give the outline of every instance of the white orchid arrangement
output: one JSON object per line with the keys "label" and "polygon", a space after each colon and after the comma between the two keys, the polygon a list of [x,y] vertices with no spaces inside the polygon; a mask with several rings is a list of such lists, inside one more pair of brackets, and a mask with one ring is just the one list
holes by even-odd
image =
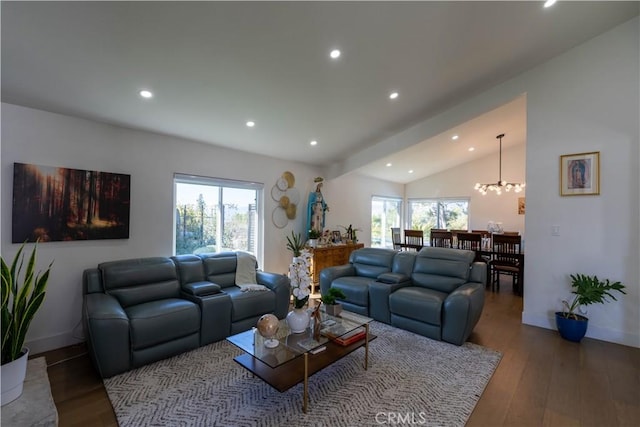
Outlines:
{"label": "white orchid arrangement", "polygon": [[311,254],[307,249],[301,251],[299,256],[295,257],[289,268],[289,275],[294,301],[294,308],[303,308],[309,299],[311,285],[310,268]]}

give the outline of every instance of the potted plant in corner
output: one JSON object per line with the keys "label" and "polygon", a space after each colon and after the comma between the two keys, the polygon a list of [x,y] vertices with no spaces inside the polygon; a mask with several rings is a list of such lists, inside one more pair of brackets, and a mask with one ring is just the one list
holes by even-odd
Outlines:
{"label": "potted plant in corner", "polygon": [[588,325],[588,318],[575,312],[580,306],[585,306],[597,303],[606,303],[606,296],[616,300],[611,291],[618,291],[625,295],[624,290],[625,286],[619,282],[612,283],[607,279],[604,281],[599,280],[597,276],[589,276],[581,274],[570,275],[572,282],[572,292],[575,296],[570,304],[566,299],[562,301],[566,310],[564,311],[555,313],[556,323],[560,335],[565,339],[579,343],[586,333]]}
{"label": "potted plant in corner", "polygon": [[1,405],[4,405],[18,398],[22,393],[26,370],[29,350],[24,347],[25,338],[31,322],[44,299],[52,262],[45,271],[34,274],[36,258],[36,247],[35,245],[28,261],[24,275],[20,275],[24,264],[23,244],[19,249],[9,267],[3,257],[1,261],[1,331],[2,335],[1,352],[1,375],[2,379],[1,392]]}
{"label": "potted plant in corner", "polygon": [[342,305],[336,302],[337,299],[345,299],[346,297],[342,290],[337,288],[331,287],[326,294],[321,296],[321,300],[325,305],[325,310],[327,314],[334,316],[338,316],[342,310]]}

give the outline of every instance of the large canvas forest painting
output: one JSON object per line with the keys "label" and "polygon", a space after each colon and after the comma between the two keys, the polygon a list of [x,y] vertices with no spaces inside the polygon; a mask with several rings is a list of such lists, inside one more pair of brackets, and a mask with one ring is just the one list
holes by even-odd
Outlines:
{"label": "large canvas forest painting", "polygon": [[57,241],[129,238],[130,192],[130,175],[15,163],[13,185],[12,243],[19,243],[30,241]]}

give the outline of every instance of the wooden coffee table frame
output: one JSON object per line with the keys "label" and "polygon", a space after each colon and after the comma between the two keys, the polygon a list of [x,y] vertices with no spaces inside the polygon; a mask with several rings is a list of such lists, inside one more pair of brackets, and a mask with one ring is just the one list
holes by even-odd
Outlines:
{"label": "wooden coffee table frame", "polygon": [[377,337],[369,333],[369,323],[364,325],[366,332],[365,338],[346,346],[340,345],[332,341],[325,342],[326,350],[316,354],[306,352],[287,362],[276,367],[272,367],[246,352],[234,358],[236,362],[277,390],[283,392],[304,381],[303,402],[303,412],[307,413],[308,403],[308,381],[309,377],[359,348],[365,347],[364,370],[368,369],[369,342]]}

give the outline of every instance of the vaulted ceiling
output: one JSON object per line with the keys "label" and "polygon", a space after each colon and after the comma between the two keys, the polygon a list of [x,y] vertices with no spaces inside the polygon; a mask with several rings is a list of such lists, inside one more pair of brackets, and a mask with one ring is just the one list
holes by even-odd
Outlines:
{"label": "vaulted ceiling", "polygon": [[[560,2],[547,9],[539,2],[55,2],[2,2],[2,101],[138,129],[152,131],[323,167],[344,159],[458,103],[543,62],[639,14],[638,2]],[[415,169],[413,180],[497,150],[494,137],[511,126],[504,145],[525,143],[524,102],[521,98],[460,127],[475,140],[460,141],[462,155],[449,144],[455,129],[363,167],[358,172],[393,181],[408,181],[378,167],[379,162],[393,162],[397,167]],[[435,153],[446,161],[437,166],[410,164],[417,158]],[[470,154],[465,148],[487,138],[486,148]],[[143,88],[154,92],[149,100],[138,95]],[[337,60],[328,56],[334,48],[342,52]]]}

